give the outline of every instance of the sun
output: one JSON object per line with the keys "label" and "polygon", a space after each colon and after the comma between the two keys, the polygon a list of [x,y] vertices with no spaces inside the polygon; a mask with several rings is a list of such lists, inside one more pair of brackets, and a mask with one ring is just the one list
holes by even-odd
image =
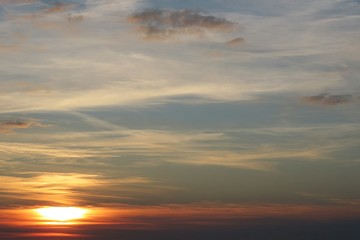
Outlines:
{"label": "sun", "polygon": [[35,212],[41,216],[44,219],[52,221],[56,221],[65,222],[84,218],[88,210],[84,209],[85,208],[73,207],[45,207],[36,209],[35,208]]}

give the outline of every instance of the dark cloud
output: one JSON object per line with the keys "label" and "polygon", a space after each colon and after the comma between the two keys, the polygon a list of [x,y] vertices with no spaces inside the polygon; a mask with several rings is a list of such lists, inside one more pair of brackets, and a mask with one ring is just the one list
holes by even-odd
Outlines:
{"label": "dark cloud", "polygon": [[243,38],[239,37],[237,38],[235,38],[227,42],[226,41],[226,45],[230,46],[231,47],[235,47],[240,45],[244,43],[245,40]]}
{"label": "dark cloud", "polygon": [[9,132],[11,132],[15,130],[16,129],[24,129],[29,128],[35,126],[44,126],[44,125],[35,121],[29,120],[8,120],[4,121],[0,121],[0,133]]}
{"label": "dark cloud", "polygon": [[85,15],[75,15],[69,14],[67,19],[69,23],[78,23],[83,21],[85,17],[83,16]]}
{"label": "dark cloud", "polygon": [[221,18],[213,16],[206,16],[191,10],[181,10],[177,11],[163,10],[144,10],[146,11],[137,12],[131,15],[128,19],[131,22],[139,25],[139,30],[143,33],[145,38],[152,39],[164,39],[171,38],[179,34],[188,35],[195,35],[202,36],[208,31],[226,31],[230,30],[234,27],[235,23],[229,21],[224,18]]}
{"label": "dark cloud", "polygon": [[307,96],[302,98],[302,100],[309,103],[316,104],[331,106],[343,104],[346,104],[351,102],[355,99],[354,98],[351,94],[333,95],[325,93],[324,93],[322,94],[321,94],[313,96]]}

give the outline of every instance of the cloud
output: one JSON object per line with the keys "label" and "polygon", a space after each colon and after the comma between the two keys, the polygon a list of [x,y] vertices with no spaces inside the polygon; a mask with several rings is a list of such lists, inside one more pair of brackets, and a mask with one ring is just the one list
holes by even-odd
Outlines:
{"label": "cloud", "polygon": [[[134,13],[140,6],[128,6],[124,3],[97,2],[62,14],[45,14],[41,11],[50,4],[42,4],[40,11],[45,17],[15,25],[11,20],[0,23],[9,32],[24,32],[28,37],[26,44],[22,43],[19,47],[21,56],[32,61],[19,61],[15,58],[4,57],[1,61],[1,70],[7,72],[9,77],[3,76],[4,81],[8,78],[15,78],[52,91],[40,91],[29,94],[15,91],[10,86],[4,94],[0,105],[2,112],[17,111],[75,109],[120,105],[131,105],[159,103],[165,103],[177,96],[194,96],[205,101],[232,101],[257,99],[261,94],[286,94],[294,91],[304,97],[310,91],[320,92],[324,89],[333,89],[341,84],[347,84],[349,80],[339,81],[342,72],[334,72],[339,62],[344,62],[343,68],[353,76],[357,76],[346,63],[342,55],[338,61],[326,52],[331,48],[322,49],[329,43],[322,41],[305,42],[289,39],[294,34],[288,34],[292,29],[309,29],[301,34],[306,39],[316,39],[323,36],[320,31],[307,33],[313,28],[307,28],[306,19],[297,19],[292,22],[285,17],[277,18],[253,18],[222,13],[211,14],[214,19],[222,19],[220,26],[235,26],[233,22],[240,22],[246,26],[246,39],[248,43],[241,48],[242,54],[237,51],[220,51],[225,47],[228,40],[230,45],[238,43],[236,31],[230,33],[216,32],[214,24],[204,26],[201,21],[208,23],[208,15],[187,10],[174,11],[166,10],[150,10]],[[223,58],[210,59],[203,54],[209,50],[209,43],[185,45],[181,48],[173,48],[170,44],[163,48],[147,46],[153,42],[135,41],[133,34],[127,34],[130,26],[120,18],[129,16],[135,27],[139,26],[145,38],[166,39],[173,37],[188,37],[187,29],[201,29],[222,45],[213,45],[214,54]],[[177,25],[173,22],[165,22],[170,15],[183,16],[184,20]],[[82,24],[77,28],[68,28],[82,20],[84,15],[88,24]],[[153,25],[159,30],[158,34],[146,33]],[[154,20],[143,15],[148,12],[152,13]],[[333,44],[331,49],[344,49],[339,45]],[[185,97],[177,101],[196,102]],[[313,79],[323,78],[326,73],[326,79],[314,83]],[[176,34],[167,37],[166,32],[172,31]],[[187,16],[196,19],[187,23]],[[14,48],[2,50],[7,52],[17,50]],[[320,29],[327,31],[324,27],[316,25]],[[349,42],[348,47],[357,45]],[[294,24],[295,28],[290,28],[289,24]],[[141,55],[146,58],[134,57]]]}
{"label": "cloud", "polygon": [[0,142],[0,151],[3,155],[14,156],[12,155],[27,157],[31,156],[35,156],[38,158],[42,156],[48,159],[59,159],[57,158],[69,159],[90,158],[96,156],[100,154],[99,152],[93,149],[76,149],[60,147],[50,145],[27,143],[14,143]]}
{"label": "cloud", "polygon": [[226,41],[226,45],[230,46],[231,47],[235,47],[243,44],[245,40],[243,38],[239,37],[237,38],[235,38],[227,42]]}
{"label": "cloud", "polygon": [[[97,204],[99,199],[112,199],[115,203],[122,199],[131,198],[139,188],[145,188],[141,190],[143,193],[156,186],[151,185],[157,182],[144,177],[136,177],[138,176],[119,178],[110,178],[95,174],[72,173],[28,172],[14,176],[0,176],[1,185],[0,188],[0,196],[9,199],[12,203],[16,202],[21,205],[56,204],[73,204],[83,202]],[[0,205],[6,204],[6,201],[2,201]],[[119,191],[124,193],[118,195]]]}
{"label": "cloud", "polygon": [[144,34],[144,38],[151,39],[166,39],[173,38],[178,35],[204,36],[207,31],[221,32],[231,30],[235,25],[235,23],[231,22],[226,19],[213,16],[206,16],[191,10],[181,10],[177,11],[165,10],[144,10],[146,11],[137,12],[133,14],[128,18],[129,22],[139,25],[139,30]]}
{"label": "cloud", "polygon": [[247,169],[261,171],[273,171],[278,161],[284,159],[321,159],[324,152],[320,149],[298,149],[294,150],[282,149],[266,148],[258,148],[251,151],[243,152],[215,151],[207,150],[209,151],[200,151],[197,153],[193,153],[193,156],[186,158],[180,159],[170,160],[170,162],[174,162],[178,164],[186,164],[198,166],[202,166],[206,165],[211,166],[217,166],[235,168]]}
{"label": "cloud", "polygon": [[85,17],[83,16],[85,15],[77,15],[69,14],[67,19],[69,23],[78,23],[83,21]]}
{"label": "cloud", "polygon": [[249,203],[245,204],[232,204],[200,203],[198,204],[165,204],[156,206],[113,205],[101,207],[87,206],[88,212],[85,218],[75,224],[64,225],[44,224],[44,220],[38,217],[33,208],[23,208],[15,207],[8,209],[0,209],[0,214],[5,217],[0,219],[0,238],[5,239],[106,239],[126,239],[130,240],[139,239],[186,239],[190,240],[199,239],[225,239],[246,239],[256,240],[261,239],[268,239],[272,235],[271,239],[294,239],[293,235],[301,237],[296,239],[308,239],[314,236],[323,236],[323,239],[358,239],[357,231],[348,231],[358,225],[358,216],[360,216],[359,205],[354,206],[312,205],[301,204],[297,205]]}
{"label": "cloud", "polygon": [[302,100],[308,103],[315,104],[323,105],[328,106],[333,106],[343,104],[351,103],[354,99],[354,98],[351,94],[333,95],[327,93],[323,93],[318,95],[310,96],[303,97]]}
{"label": "cloud", "polygon": [[40,0],[0,0],[0,4],[26,4],[38,2]]}
{"label": "cloud", "polygon": [[72,172],[65,173],[43,172],[26,172],[13,175],[0,176],[0,180],[2,184],[0,187],[0,197],[2,200],[0,204],[0,208],[5,206],[16,205],[24,206],[45,205],[100,205],[104,203],[110,204],[133,203],[143,203],[144,196],[159,196],[164,192],[169,190],[178,191],[177,189],[163,185],[161,182],[144,177],[132,176],[124,177],[95,174],[76,173]]}
{"label": "cloud", "polygon": [[44,10],[45,13],[54,13],[63,12],[73,8],[76,5],[69,3],[59,2],[55,2],[52,6]]}
{"label": "cloud", "polygon": [[25,202],[34,202],[38,203],[45,202],[49,203],[66,204],[74,202],[78,197],[78,191],[87,188],[91,188],[102,184],[97,175],[70,173],[59,174],[55,173],[42,173],[40,174],[28,177],[24,176],[0,176],[2,184],[0,188],[0,195],[11,199],[14,201],[18,201],[22,200]]}
{"label": "cloud", "polygon": [[[5,1],[5,3],[10,4],[28,4],[30,7],[19,7],[15,6],[6,10],[7,14],[7,18],[10,20],[26,20],[21,24],[25,25],[30,22],[34,26],[38,27],[57,28],[61,27],[61,22],[63,22],[64,15],[69,23],[75,23],[80,22],[84,20],[84,15],[72,13],[80,9],[82,4],[73,2],[74,3],[64,1],[52,2],[47,3],[33,0],[35,1],[21,1],[9,2]],[[68,13],[67,17],[66,17],[65,13]]]}
{"label": "cloud", "polygon": [[195,226],[199,227],[220,226],[234,226],[241,224],[251,225],[255,222],[249,220],[270,218],[275,219],[294,219],[311,220],[347,219],[352,217],[352,210],[355,215],[360,215],[360,210],[354,210],[360,205],[350,206],[320,206],[301,204],[296,205],[286,204],[219,204],[210,202],[208,203],[179,204],[166,204],[155,206],[136,206],[120,205],[107,208],[95,208],[93,214],[101,221],[107,219],[111,219],[115,222],[119,221],[119,216],[127,222],[132,222],[140,226],[150,226],[147,224],[150,220],[154,227],[160,228],[189,227],[191,228]]}
{"label": "cloud", "polygon": [[16,129],[25,129],[30,128],[36,126],[41,127],[46,126],[38,122],[30,120],[8,120],[6,121],[1,121],[0,124],[0,133],[9,132],[11,132]]}
{"label": "cloud", "polygon": [[0,44],[0,53],[12,53],[17,52],[21,49],[20,48],[18,45],[12,44]]}

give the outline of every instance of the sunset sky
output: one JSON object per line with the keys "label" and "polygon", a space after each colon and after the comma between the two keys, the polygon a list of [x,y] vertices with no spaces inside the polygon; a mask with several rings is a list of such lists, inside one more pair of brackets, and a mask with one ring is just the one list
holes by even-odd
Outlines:
{"label": "sunset sky", "polygon": [[[333,239],[356,240],[360,237],[360,184],[360,0],[29,0],[0,0],[0,239],[9,240],[67,240],[83,239],[100,240],[202,240],[329,240]],[[45,207],[78,207],[86,210],[86,216],[72,221],[59,221],[41,216],[35,211]]]}

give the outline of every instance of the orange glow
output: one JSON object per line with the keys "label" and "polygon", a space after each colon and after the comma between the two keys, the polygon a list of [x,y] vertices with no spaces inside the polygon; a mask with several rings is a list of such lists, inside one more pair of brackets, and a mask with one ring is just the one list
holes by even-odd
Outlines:
{"label": "orange glow", "polygon": [[84,209],[85,208],[73,207],[45,207],[43,208],[35,209],[35,212],[40,215],[43,219],[52,221],[56,221],[65,222],[84,218],[88,210]]}
{"label": "orange glow", "polygon": [[[107,207],[95,207],[91,206],[82,208],[70,207],[49,207],[6,209],[0,209],[0,226],[40,226],[45,231],[52,231],[59,226],[64,229],[81,225],[115,225],[119,229],[159,229],[173,227],[178,225],[184,227],[200,227],[217,226],[237,224],[251,224],[258,219],[291,219],[296,220],[313,221],[353,219],[360,216],[360,205],[355,203],[351,205],[343,206],[293,205],[273,204],[275,205],[250,204],[246,205],[234,204],[223,205],[222,204],[207,204],[179,204],[152,206],[112,205]],[[72,234],[72,232],[59,232],[66,233]],[[72,209],[78,209],[73,212]]]}

